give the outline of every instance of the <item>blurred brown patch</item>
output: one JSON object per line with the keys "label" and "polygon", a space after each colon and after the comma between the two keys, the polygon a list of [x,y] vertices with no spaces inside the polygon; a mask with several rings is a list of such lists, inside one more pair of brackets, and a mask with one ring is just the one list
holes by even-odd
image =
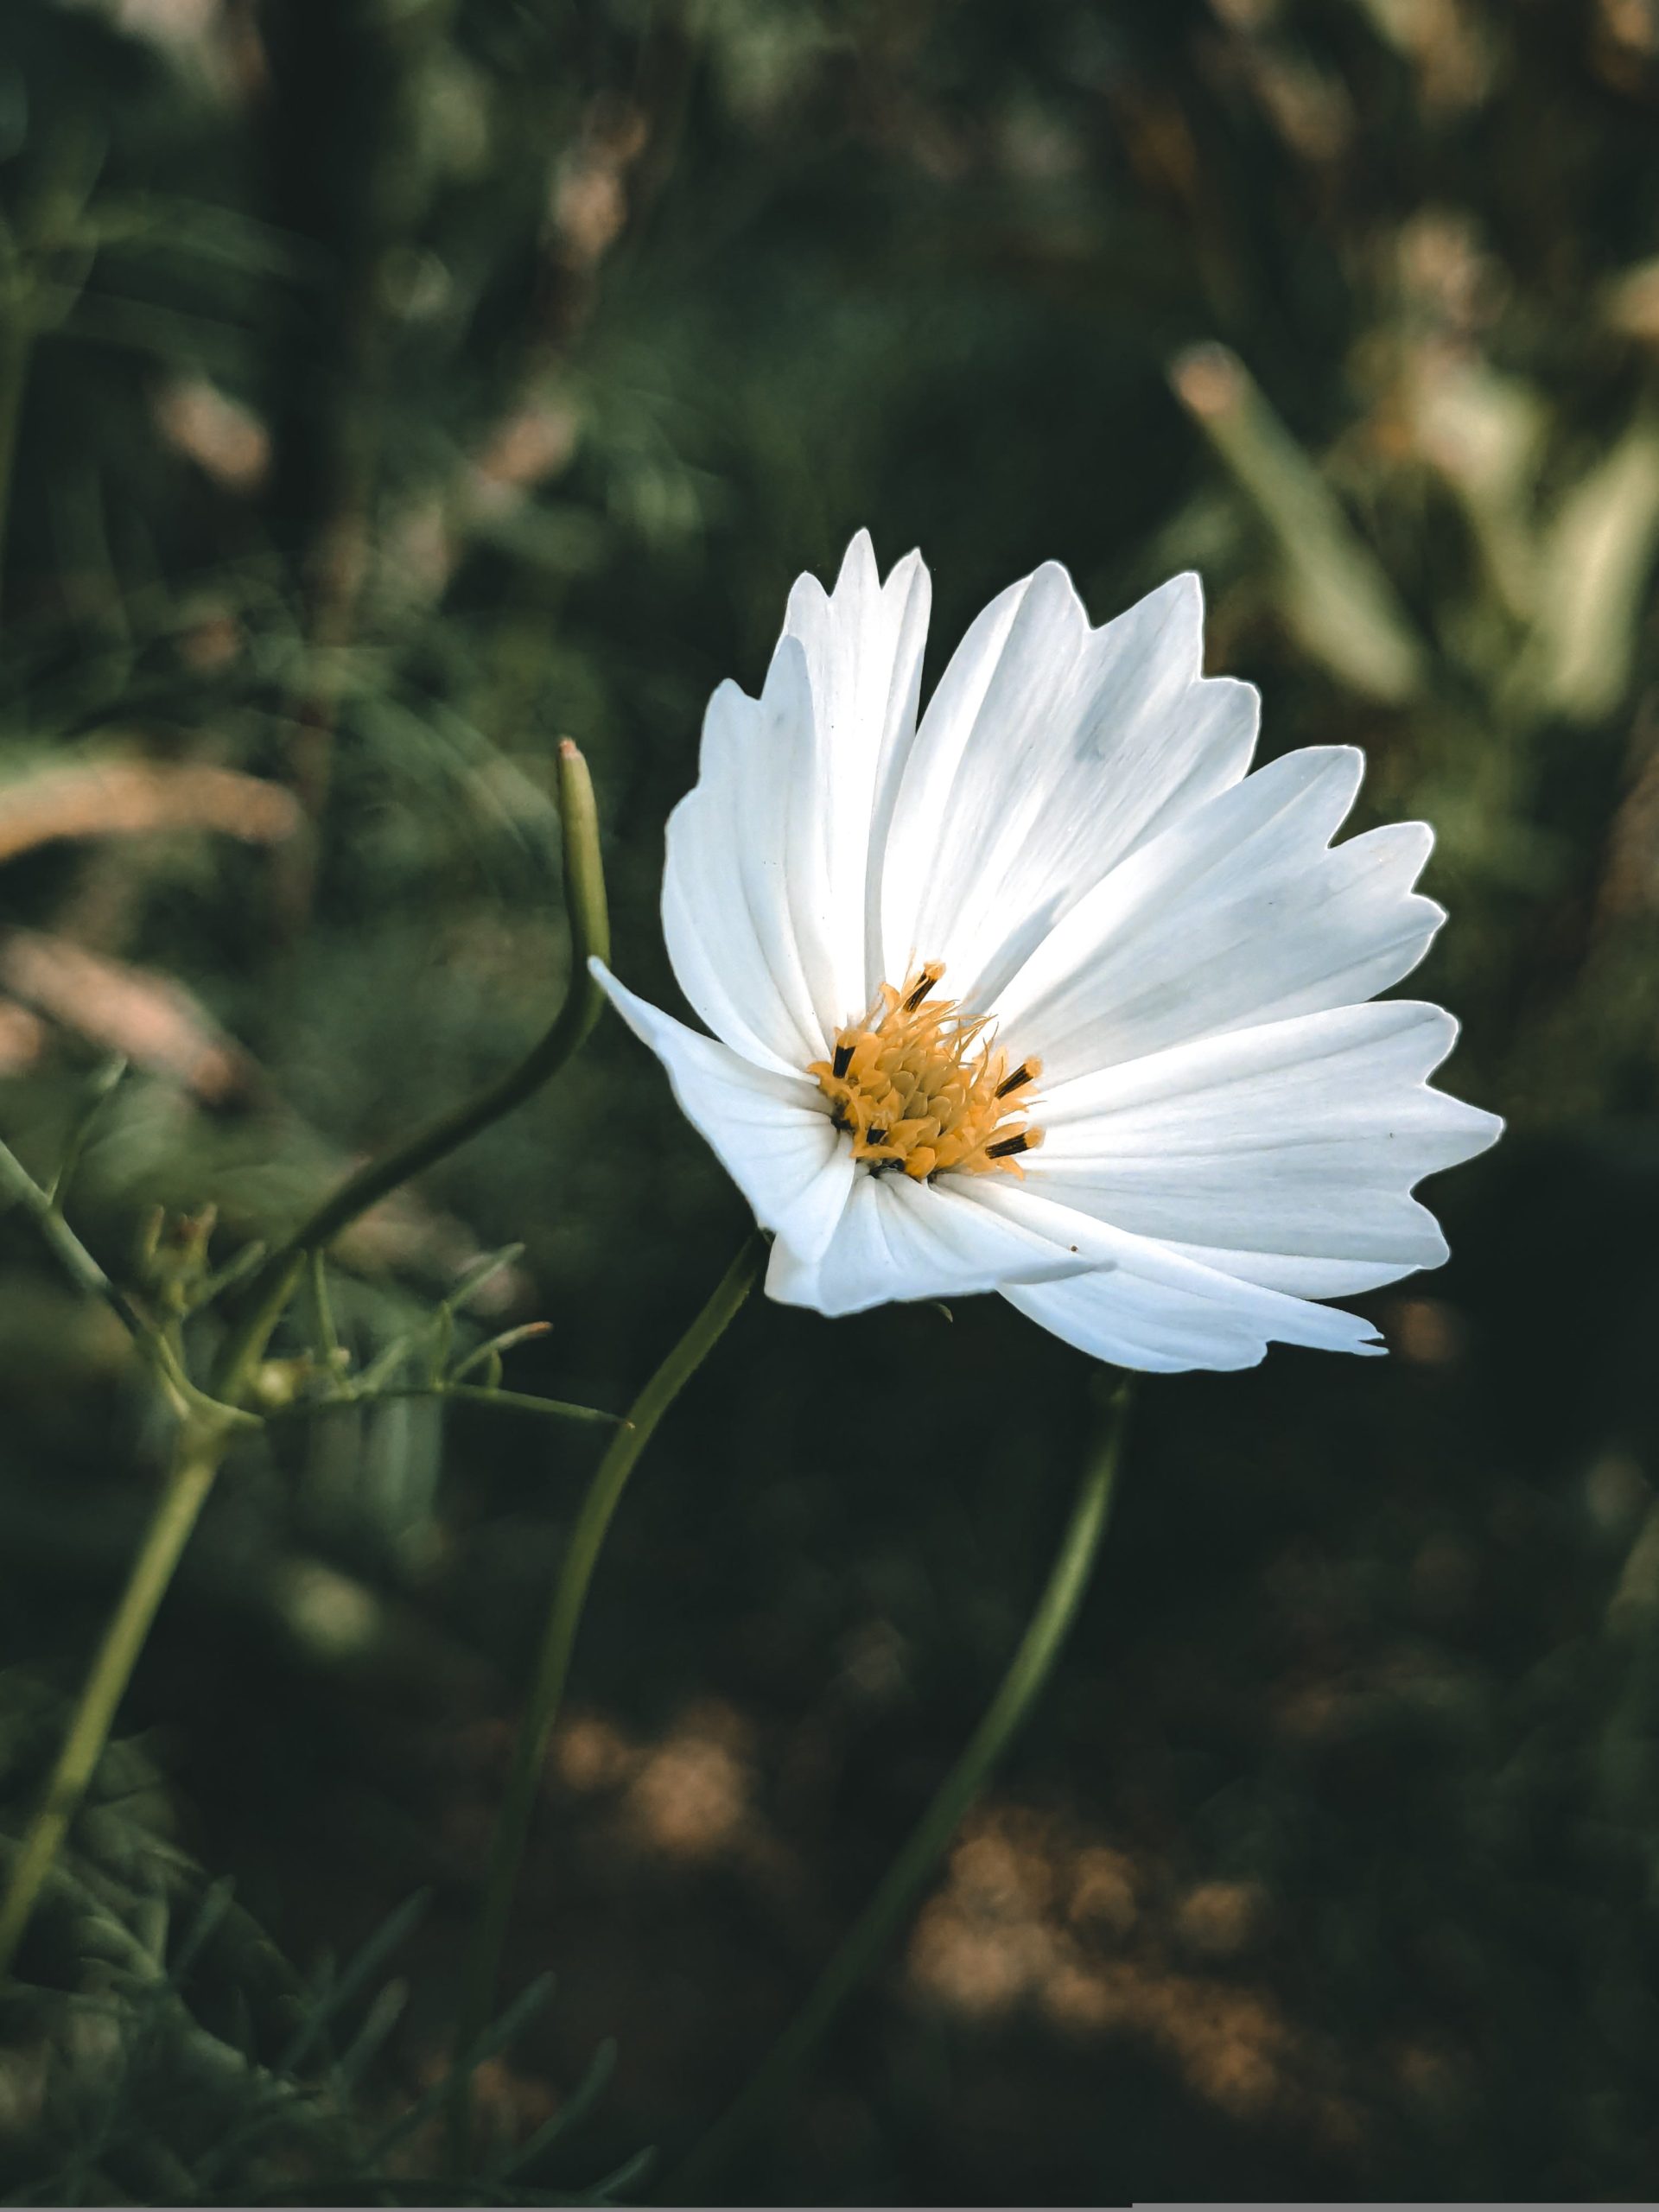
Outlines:
{"label": "blurred brown patch", "polygon": [[1124,2035],[1145,2043],[1177,2069],[1190,2089],[1232,2118],[1306,2129],[1331,2146],[1349,2141],[1360,2124],[1313,2041],[1294,2025],[1268,1988],[1192,1973],[1171,1962],[1172,1949],[1235,1963],[1259,1945],[1271,1916],[1271,1899],[1257,1882],[1215,1879],[1176,1890],[1164,1867],[1077,1834],[1069,1822],[1018,1807],[988,1808],[971,1817],[951,1855],[943,1887],[921,1914],[905,1965],[913,1991],[966,2019],[988,2022],[1027,2006],[1068,2036]]}
{"label": "blurred brown patch", "polygon": [[1655,0],[1598,0],[1591,50],[1599,73],[1619,91],[1639,96],[1649,89],[1656,66],[1659,66],[1659,6]]}
{"label": "blurred brown patch", "polygon": [[632,1836],[654,1851],[676,1859],[703,1859],[717,1856],[734,1845],[743,1833],[754,1795],[754,1777],[748,1729],[733,1708],[710,1703],[696,1708],[647,1757],[627,1796],[624,1815]]}
{"label": "blurred brown patch", "polygon": [[44,843],[60,840],[179,830],[213,830],[254,843],[275,843],[294,833],[301,818],[292,796],[273,784],[234,771],[203,765],[104,760],[48,769],[0,788],[0,863]]}
{"label": "blurred brown patch", "polygon": [[257,1087],[256,1065],[214,1023],[184,987],[156,974],[90,952],[64,939],[18,930],[0,941],[0,982],[18,998],[58,1023],[150,1072],[163,1074],[208,1105],[221,1106]]}
{"label": "blurred brown patch", "polygon": [[154,417],[162,437],[176,453],[195,463],[220,488],[245,497],[258,490],[268,477],[270,458],[270,433],[252,411],[203,378],[194,376],[176,379],[162,387],[154,402]]}
{"label": "blurred brown patch", "polygon": [[598,263],[620,235],[627,219],[627,176],[646,146],[650,130],[648,118],[632,103],[602,97],[591,104],[576,143],[561,167],[553,194],[552,219],[565,257],[573,266],[588,269]]}
{"label": "blurred brown patch", "polygon": [[1386,1310],[1384,1327],[1389,1345],[1403,1359],[1414,1364],[1433,1367],[1451,1366],[1463,1356],[1467,1342],[1467,1326],[1458,1310],[1443,1300],[1427,1297],[1402,1297],[1390,1301]]}
{"label": "blurred brown patch", "polygon": [[1122,1937],[1134,1927],[1137,1916],[1135,1864],[1127,1853],[1098,1845],[1081,1849],[1073,1859],[1067,1914],[1072,1924],[1100,1936]]}
{"label": "blurred brown patch", "polygon": [[637,1770],[641,1754],[616,1726],[599,1715],[585,1715],[571,1719],[556,1732],[550,1752],[558,1778],[569,1789],[582,1795],[617,1789]]}
{"label": "blurred brown patch", "polygon": [[0,1076],[16,1075],[35,1065],[41,1056],[46,1036],[45,1026],[28,1009],[10,1001],[0,1000]]}
{"label": "blurred brown patch", "polygon": [[573,408],[557,400],[540,395],[526,401],[499,425],[474,465],[474,489],[480,503],[499,505],[562,472],[575,454],[579,420]]}
{"label": "blurred brown patch", "polygon": [[973,2018],[985,2018],[1007,2012],[1021,2000],[1042,1992],[1060,1966],[1052,1936],[1041,1923],[1020,1917],[1005,1923],[981,1918],[948,1899],[936,1900],[925,1909],[912,1941],[907,1966],[913,1985],[948,2009]]}
{"label": "blurred brown patch", "polygon": [[1481,105],[1492,87],[1497,65],[1496,46],[1487,26],[1463,0],[1364,0],[1364,10],[1378,30],[1414,66],[1421,100],[1427,110],[1452,114]]}
{"label": "blurred brown patch", "polygon": [[1260,1884],[1240,1881],[1211,1881],[1196,1885],[1181,1902],[1176,1914],[1176,1933],[1185,1949],[1211,1959],[1229,1958],[1253,1948],[1262,1934],[1268,1916],[1268,1900]]}

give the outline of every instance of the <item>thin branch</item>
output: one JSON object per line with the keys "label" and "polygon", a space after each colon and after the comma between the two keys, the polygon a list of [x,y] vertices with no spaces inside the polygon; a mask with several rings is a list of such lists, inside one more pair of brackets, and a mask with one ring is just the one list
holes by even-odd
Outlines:
{"label": "thin branch", "polygon": [[297,1401],[267,1415],[269,1420],[283,1421],[333,1411],[365,1408],[387,1401],[457,1400],[468,1404],[499,1408],[513,1412],[570,1420],[587,1423],[628,1426],[624,1417],[605,1410],[508,1389],[488,1388],[439,1379],[436,1382],[380,1388],[360,1393],[346,1392]]}

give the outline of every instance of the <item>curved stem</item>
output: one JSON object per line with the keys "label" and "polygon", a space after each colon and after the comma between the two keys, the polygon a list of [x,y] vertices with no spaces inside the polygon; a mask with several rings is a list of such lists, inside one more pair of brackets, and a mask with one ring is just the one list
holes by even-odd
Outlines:
{"label": "curved stem", "polygon": [[524,1102],[563,1067],[591,1031],[604,1007],[604,994],[590,972],[589,959],[608,957],[609,931],[601,861],[596,804],[585,760],[575,743],[565,739],[558,747],[557,770],[567,909],[571,933],[571,968],[565,998],[551,1027],[518,1064],[492,1084],[347,1176],[259,1269],[221,1353],[215,1374],[215,1395],[228,1397],[225,1377],[239,1368],[250,1343],[267,1338],[297,1285],[309,1253],[321,1249],[374,1205]]}
{"label": "curved stem", "polygon": [[[603,1541],[634,1465],[670,1406],[715,1345],[742,1305],[766,1262],[766,1243],[758,1229],[749,1237],[702,1311],[641,1390],[600,1463],[578,1513],[556,1580],[493,1843],[470,1954],[456,2037],[457,2051],[470,2050],[486,2026],[493,2007],[513,1898],[550,1731],[562,1702],[585,1602]],[[457,2176],[467,2171],[472,2150],[471,2077],[461,2072],[456,2078],[449,2113],[450,2171]]]}
{"label": "curved stem", "polygon": [[38,1897],[100,1757],[123,1694],[176,1566],[214,1480],[226,1444],[225,1430],[198,1433],[181,1452],[156,1507],[119,1603],[105,1630],[40,1806],[26,1834],[0,1910],[0,1975],[9,1969]]}
{"label": "curved stem", "polygon": [[1079,1607],[1103,1537],[1122,1452],[1131,1386],[1125,1376],[1110,1392],[1106,1440],[1086,1468],[1048,1582],[997,1693],[969,1742],[804,2005],[739,2097],[664,2186],[659,2202],[684,2205],[705,2201],[709,2187],[779,2107],[832,2024],[846,1999],[874,1968],[928,1881],[952,1835],[1021,1726],[1050,1674]]}

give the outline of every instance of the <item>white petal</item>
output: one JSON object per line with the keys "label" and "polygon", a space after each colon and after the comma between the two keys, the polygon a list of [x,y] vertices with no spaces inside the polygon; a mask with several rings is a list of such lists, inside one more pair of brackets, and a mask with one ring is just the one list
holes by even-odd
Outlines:
{"label": "white petal", "polygon": [[986,1202],[1007,1217],[1055,1240],[1066,1239],[1102,1266],[1061,1285],[1004,1288],[1012,1303],[1069,1342],[1116,1363],[1163,1371],[1254,1365],[1270,1340],[1363,1354],[1380,1352],[1374,1325],[1363,1318],[1255,1285],[1195,1261],[1155,1239],[1135,1236],[1032,1189],[987,1179]]}
{"label": "white petal", "polygon": [[721,684],[711,699],[704,723],[699,783],[674,809],[669,822],[662,909],[664,934],[675,974],[688,999],[709,1027],[733,1049],[779,1072],[800,1073],[829,1044],[806,981],[790,897],[786,838],[798,762],[812,749],[812,704],[804,654],[798,641],[785,638],[774,654],[760,702],[751,701],[733,683]]}
{"label": "white petal", "polygon": [[1452,1048],[1457,1024],[1435,1006],[1387,1001],[1301,1016],[1173,1048],[1056,1088],[1041,1103],[1046,1144],[1026,1162],[1031,1189],[1133,1234],[1164,1240],[1194,1258],[1276,1291],[1315,1297],[1351,1294],[1442,1262],[1447,1249],[1432,1215],[1408,1194],[1420,1178],[1471,1158],[1497,1140],[1501,1121],[1429,1087],[1426,1078]]}
{"label": "white petal", "polygon": [[849,547],[831,594],[812,575],[802,575],[791,594],[783,631],[804,652],[813,705],[812,743],[800,763],[790,831],[791,888],[798,928],[821,1019],[830,1033],[867,1007],[881,976],[871,971],[874,899],[869,895],[870,855],[882,847],[899,769],[913,741],[931,582],[918,554],[912,552],[881,582],[868,532],[860,531]]}
{"label": "white petal", "polygon": [[759,702],[728,683],[716,690],[705,717],[698,784],[671,817],[664,893],[664,929],[680,985],[709,1027],[737,1050],[779,1071],[799,1070],[827,1052],[836,1028],[868,1005],[879,978],[868,973],[870,851],[883,838],[898,770],[912,741],[931,587],[919,556],[910,555],[882,585],[866,532],[850,546],[832,595],[809,575],[797,581]]}
{"label": "white petal", "polygon": [[1432,835],[1423,823],[1390,824],[1331,849],[1327,842],[1353,801],[1363,758],[1351,747],[1293,753],[1256,772],[1141,850],[1077,905],[1009,984],[998,1006],[1004,1038],[1042,1056],[1050,1085],[1186,1040],[1361,1001],[1398,979],[1421,959],[1445,914],[1410,889],[1431,849]]}
{"label": "white petal", "polygon": [[1139,1371],[1178,1372],[1198,1369],[1230,1371],[1257,1365],[1268,1351],[1267,1337],[1219,1301],[1209,1300],[1119,1270],[1109,1274],[1092,1274],[1062,1283],[1005,1290],[1004,1294],[1017,1309],[1071,1345],[1093,1357]]}
{"label": "white petal", "polygon": [[881,869],[883,969],[892,981],[918,959],[943,958],[951,994],[982,1007],[1058,918],[1105,873],[1170,823],[1237,781],[1249,763],[1259,702],[1250,686],[1200,677],[1202,599],[1196,576],[1179,576],[1103,629],[1093,631],[1065,570],[1051,563],[1000,596],[972,626],[928,706],[899,783]]}
{"label": "white petal", "polygon": [[1017,1283],[1056,1280],[1094,1263],[1081,1258],[1076,1247],[996,1215],[944,1184],[921,1185],[901,1174],[880,1176],[861,1172],[854,1177],[842,1217],[818,1255],[808,1258],[785,1234],[775,1244],[766,1287],[773,1298],[834,1315],[849,1314],[892,1301],[970,1294]]}
{"label": "white petal", "polygon": [[632,994],[595,958],[591,969],[628,1025],[663,1062],[679,1106],[711,1146],[752,1206],[760,1225],[791,1240],[791,1249],[815,1256],[842,1217],[854,1171],[850,1151],[821,1108],[822,1094],[810,1077],[779,1075],[757,1066],[722,1044],[701,1036]]}

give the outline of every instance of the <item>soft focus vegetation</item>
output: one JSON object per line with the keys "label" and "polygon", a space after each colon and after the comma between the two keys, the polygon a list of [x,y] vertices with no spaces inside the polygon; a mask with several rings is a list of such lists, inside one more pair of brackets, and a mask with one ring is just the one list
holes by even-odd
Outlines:
{"label": "soft focus vegetation", "polygon": [[[1395,1356],[1364,1363],[1277,1349],[1259,1372],[1144,1388],[1105,1570],[1038,1719],[912,1929],[734,2185],[760,2202],[1090,2202],[1110,2196],[1637,2196],[1659,2193],[1659,8],[1655,0],[5,0],[0,41],[0,1136],[48,1175],[112,1053],[130,1065],[85,1135],[72,1211],[111,1274],[182,1281],[289,1227],[344,1166],[503,1068],[544,1025],[565,982],[554,749],[575,735],[600,787],[620,972],[673,1005],[654,907],[665,812],[692,778],[702,702],[725,674],[756,688],[790,580],[869,524],[884,565],[918,543],[937,579],[931,667],[987,596],[1045,556],[1065,560],[1098,619],[1181,565],[1204,574],[1214,662],[1262,685],[1268,751],[1348,738],[1372,763],[1357,822],[1425,815],[1440,832],[1427,883],[1453,920],[1419,979],[1465,1022],[1449,1084],[1511,1119],[1504,1146],[1436,1189],[1454,1262],[1371,1300]],[[283,1423],[236,1452],[194,1538],[0,2013],[0,2187],[31,2201],[294,2201],[417,2162],[443,2072],[467,1928],[545,1593],[600,1432],[414,1398]],[[751,2073],[975,1722],[1039,1585],[1099,1406],[1088,1364],[993,1300],[840,1322],[752,1304],[652,1447],[601,1565],[514,1928],[510,1994],[555,1980],[478,2080],[497,2191],[588,2192],[648,2145],[683,2150]],[[544,1318],[505,1361],[515,1389],[621,1407],[737,1248],[744,1210],[640,1047],[608,1023],[558,1084],[357,1226],[328,1274],[340,1337],[369,1362],[496,1248],[523,1243],[456,1323],[458,1346]],[[73,1292],[16,1211],[0,1219],[0,1827],[19,1833],[148,1508],[166,1440],[119,1323]]]}

